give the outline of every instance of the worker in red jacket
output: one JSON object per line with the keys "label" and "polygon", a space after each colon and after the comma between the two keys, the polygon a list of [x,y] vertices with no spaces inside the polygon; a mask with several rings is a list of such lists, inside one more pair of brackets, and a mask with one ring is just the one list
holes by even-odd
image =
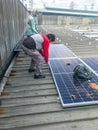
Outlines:
{"label": "worker in red jacket", "polygon": [[31,58],[31,63],[30,67],[28,71],[31,72],[35,71],[34,78],[37,79],[41,78],[45,78],[45,76],[42,71],[42,64],[44,63],[43,60],[44,58],[47,64],[48,60],[49,54],[49,48],[50,42],[56,41],[55,40],[55,35],[53,34],[46,34],[48,35],[42,34],[33,34],[35,35],[31,35],[31,36],[26,38],[23,42],[22,47],[25,53],[29,55],[32,59]]}

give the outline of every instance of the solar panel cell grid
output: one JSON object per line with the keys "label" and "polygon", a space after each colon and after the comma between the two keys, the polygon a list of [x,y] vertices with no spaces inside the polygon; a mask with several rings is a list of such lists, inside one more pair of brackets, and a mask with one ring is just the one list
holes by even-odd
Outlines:
{"label": "solar panel cell grid", "polygon": [[[73,58],[71,59],[65,59],[51,60],[49,62],[50,67],[51,66],[53,73],[72,73],[74,68],[76,68],[74,67],[82,62],[77,58]],[[69,63],[69,64],[68,65],[68,63]]]}
{"label": "solar panel cell grid", "polygon": [[56,45],[51,45],[49,51],[50,51],[49,55],[49,59],[60,58],[72,57],[76,57],[76,56],[72,51],[62,44],[54,44]]}
{"label": "solar panel cell grid", "polygon": [[98,72],[98,58],[94,57],[90,57],[88,58],[82,58],[83,61],[87,64],[94,70],[97,72]]}
{"label": "solar panel cell grid", "polygon": [[78,80],[73,78],[73,73],[71,74],[54,74],[55,81],[56,83],[57,89],[59,92],[62,101],[62,105],[65,106],[66,106],[66,103],[69,104],[69,107],[71,103],[72,106],[77,106],[77,103],[81,103],[81,105],[85,102],[91,102],[97,100],[98,100],[98,91],[94,89],[93,90],[90,86],[90,83],[94,83],[93,82],[97,84],[98,84],[98,77],[97,79],[95,74],[93,78],[94,79],[92,79],[89,81],[83,81],[82,79],[82,81],[78,79]]}

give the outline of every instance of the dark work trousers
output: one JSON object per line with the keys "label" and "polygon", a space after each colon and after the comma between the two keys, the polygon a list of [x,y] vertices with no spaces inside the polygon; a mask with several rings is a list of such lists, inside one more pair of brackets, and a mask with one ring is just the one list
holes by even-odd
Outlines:
{"label": "dark work trousers", "polygon": [[42,57],[38,50],[34,49],[29,49],[23,45],[22,46],[22,47],[25,53],[31,57],[31,60],[30,69],[35,69],[35,74],[40,75],[38,74],[42,74],[42,66],[45,62],[44,58]]}

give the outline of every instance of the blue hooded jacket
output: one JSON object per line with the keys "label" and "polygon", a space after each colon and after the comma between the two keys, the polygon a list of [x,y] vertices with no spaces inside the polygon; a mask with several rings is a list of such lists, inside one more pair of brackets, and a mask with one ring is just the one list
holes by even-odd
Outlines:
{"label": "blue hooded jacket", "polygon": [[35,17],[31,16],[30,15],[26,28],[25,35],[30,36],[34,34],[37,34],[38,32],[36,27],[36,23],[35,19],[36,21]]}

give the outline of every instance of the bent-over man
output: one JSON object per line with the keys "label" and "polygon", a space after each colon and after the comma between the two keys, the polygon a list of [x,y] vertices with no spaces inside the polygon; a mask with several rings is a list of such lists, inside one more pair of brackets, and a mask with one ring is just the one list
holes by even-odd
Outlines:
{"label": "bent-over man", "polygon": [[[29,69],[28,72],[32,72],[35,71],[34,76],[35,79],[44,78],[45,78],[45,76],[42,71],[42,66],[44,62],[45,61],[46,61],[46,63],[48,62],[49,52],[49,48],[50,42],[56,41],[55,40],[55,35],[53,34],[46,34],[48,35],[42,34],[33,34],[35,35],[31,35],[31,36],[26,38],[23,42],[22,47],[25,53],[29,55],[31,58],[31,64]],[[42,59],[46,59],[44,60]]]}

